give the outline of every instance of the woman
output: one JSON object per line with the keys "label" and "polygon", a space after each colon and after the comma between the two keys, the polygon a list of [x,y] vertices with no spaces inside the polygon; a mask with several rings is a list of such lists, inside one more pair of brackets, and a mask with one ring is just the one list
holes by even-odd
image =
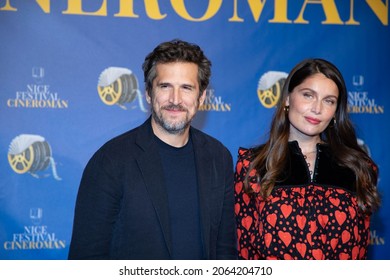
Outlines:
{"label": "woman", "polygon": [[366,259],[369,241],[369,226],[371,213],[379,207],[380,202],[377,186],[377,167],[364,150],[358,145],[355,131],[347,113],[347,91],[342,75],[334,65],[322,59],[307,59],[296,65],[287,78],[284,85],[281,98],[272,121],[269,139],[263,145],[249,149],[240,148],[236,166],[235,181],[236,209],[239,257],[243,259]]}

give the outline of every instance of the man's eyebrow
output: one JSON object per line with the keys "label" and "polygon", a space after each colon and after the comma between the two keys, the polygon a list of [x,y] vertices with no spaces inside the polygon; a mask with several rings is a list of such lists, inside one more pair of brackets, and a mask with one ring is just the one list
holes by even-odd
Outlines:
{"label": "man's eyebrow", "polygon": [[158,82],[157,85],[171,85],[171,83],[167,82]]}
{"label": "man's eyebrow", "polygon": [[188,87],[193,89],[194,87],[195,89],[195,86],[191,84],[183,84],[180,86],[184,87]]}

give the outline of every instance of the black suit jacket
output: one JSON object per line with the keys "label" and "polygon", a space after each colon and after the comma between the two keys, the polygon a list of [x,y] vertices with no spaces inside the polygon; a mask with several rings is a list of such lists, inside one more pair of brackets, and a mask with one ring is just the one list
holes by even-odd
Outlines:
{"label": "black suit jacket", "polygon": [[[157,145],[151,126],[150,117],[144,124],[109,141],[96,152],[87,164],[82,177],[76,202],[73,230],[68,259],[170,259],[172,245],[167,193],[163,181],[163,172]],[[206,259],[235,259],[237,254],[235,232],[233,177],[233,164],[230,152],[217,140],[192,127],[190,131],[194,148],[198,180],[199,201],[202,232],[203,249]]]}

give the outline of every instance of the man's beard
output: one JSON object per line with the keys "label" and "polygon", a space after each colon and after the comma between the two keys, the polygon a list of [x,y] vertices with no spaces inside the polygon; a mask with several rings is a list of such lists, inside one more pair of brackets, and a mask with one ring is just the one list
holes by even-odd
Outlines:
{"label": "man's beard", "polygon": [[188,119],[188,115],[186,115],[185,119],[178,122],[175,121],[169,122],[163,117],[162,111],[167,109],[170,110],[175,109],[173,110],[178,110],[189,113],[188,112],[185,108],[180,105],[169,105],[161,108],[159,115],[154,109],[153,107],[152,112],[152,116],[156,123],[166,131],[171,134],[182,134],[185,130],[185,129],[189,127],[192,120],[193,119]]}

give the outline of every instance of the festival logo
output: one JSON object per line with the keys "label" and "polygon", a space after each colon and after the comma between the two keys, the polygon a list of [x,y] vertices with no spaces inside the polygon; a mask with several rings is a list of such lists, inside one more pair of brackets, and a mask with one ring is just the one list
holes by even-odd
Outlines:
{"label": "festival logo", "polygon": [[348,92],[348,109],[349,113],[358,114],[384,114],[385,107],[382,105],[377,104],[375,99],[370,97],[369,93],[364,87],[365,80],[363,75],[354,75],[352,78],[352,88],[354,89]]}
{"label": "festival logo", "polygon": [[216,96],[213,89],[208,88],[206,91],[206,97],[204,103],[200,106],[199,111],[212,111],[223,112],[227,112],[231,111],[232,105],[229,103],[225,103],[221,96]]}
{"label": "festival logo", "polygon": [[51,148],[49,144],[42,136],[36,135],[25,134],[21,134],[13,139],[9,146],[8,156],[8,160],[11,167],[13,171],[19,174],[30,173],[33,177],[37,178],[48,177],[48,174],[40,175],[39,176],[37,172],[45,171],[47,168],[51,167],[53,177],[57,180],[61,180],[57,173],[56,164],[52,156]]}
{"label": "festival logo", "polygon": [[262,75],[259,80],[257,89],[257,93],[260,103],[266,108],[273,108],[277,103],[281,95],[281,92],[285,81],[288,75],[288,73],[276,71],[269,71]]}
{"label": "festival logo", "polygon": [[370,242],[369,244],[373,246],[382,246],[386,244],[385,239],[386,238],[378,234],[379,233],[375,230],[371,230],[370,233]]}
{"label": "festival logo", "polygon": [[15,233],[12,234],[12,240],[4,241],[3,247],[6,251],[15,250],[45,250],[66,249],[66,241],[58,239],[55,233],[49,231],[47,225],[42,224],[43,218],[43,208],[31,208],[29,212],[30,218],[31,223],[23,226],[23,232]]}
{"label": "festival logo", "polygon": [[44,83],[45,71],[44,67],[32,67],[32,76],[33,82],[27,84],[25,89],[16,91],[14,98],[9,98],[7,101],[7,106],[11,108],[26,108],[49,109],[66,109],[70,106],[68,100],[63,100],[58,93],[52,89],[50,84]]}
{"label": "festival logo", "polygon": [[32,70],[32,77],[34,80],[36,84],[42,84],[44,77],[44,75],[45,71],[43,67],[33,67]]}
{"label": "festival logo", "polygon": [[137,108],[136,103],[132,101],[138,100],[138,105],[141,111],[147,112],[142,94],[139,88],[137,77],[132,73],[132,71],[126,68],[114,67],[109,67],[103,71],[100,75],[98,80],[98,84],[97,88],[99,96],[103,103],[110,106],[115,105],[119,106],[122,109],[126,110],[128,108],[124,105],[132,103],[131,109]]}

